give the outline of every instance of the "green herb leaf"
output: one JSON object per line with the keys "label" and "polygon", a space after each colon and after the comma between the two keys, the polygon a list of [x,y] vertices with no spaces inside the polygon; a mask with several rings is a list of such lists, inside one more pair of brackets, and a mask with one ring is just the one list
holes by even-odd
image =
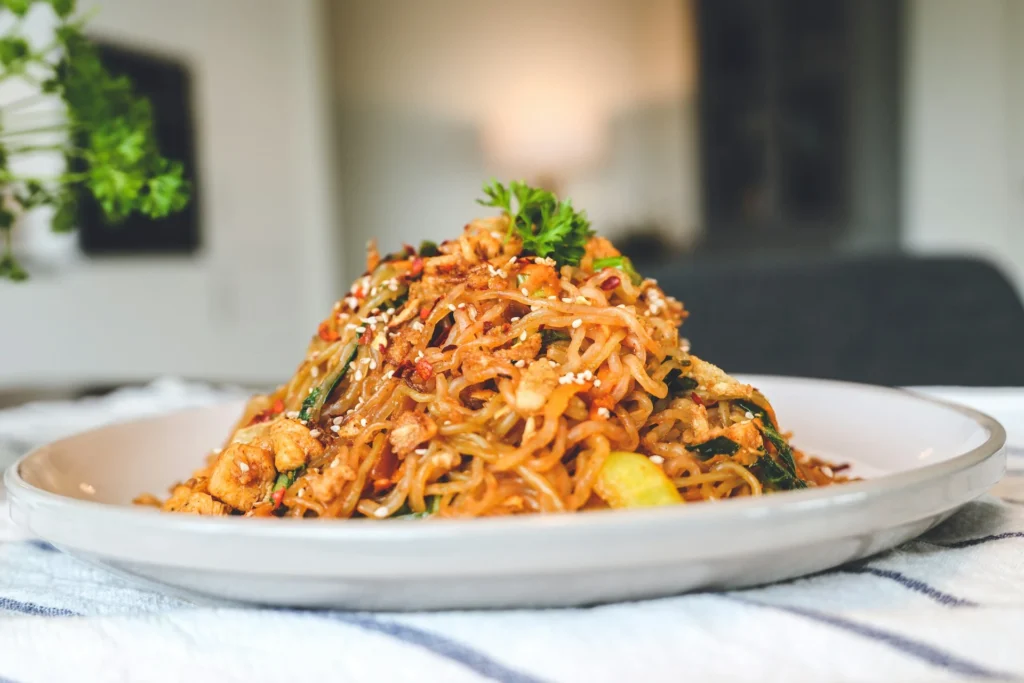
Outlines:
{"label": "green herb leaf", "polygon": [[596,272],[608,267],[620,269],[628,276],[634,285],[640,285],[644,278],[637,272],[629,258],[625,256],[616,256],[595,260],[592,265],[595,272]]}
{"label": "green herb leaf", "polygon": [[435,242],[427,240],[423,240],[420,245],[419,250],[419,256],[424,257],[429,257],[438,255],[440,253],[438,246]]}
{"label": "green herb leaf", "polygon": [[674,396],[687,395],[698,387],[698,383],[696,379],[682,374],[682,370],[673,367],[666,376],[664,381],[668,387],[670,396]]}
{"label": "green herb leaf", "polygon": [[481,205],[501,209],[510,219],[509,233],[518,235],[523,243],[523,252],[541,257],[551,257],[560,265],[578,265],[585,252],[585,245],[593,234],[585,212],[574,210],[569,200],[561,201],[551,192],[531,187],[520,181],[512,181],[508,188],[495,180],[483,188],[487,199],[477,200]]}
{"label": "green herb leaf", "polygon": [[739,448],[739,444],[724,436],[719,436],[702,443],[685,446],[687,450],[694,453],[700,460],[707,460],[717,455],[721,454],[731,456],[735,454]]}
{"label": "green herb leaf", "polygon": [[551,329],[546,328],[541,330],[542,342],[542,349],[543,349],[552,344],[561,341],[570,341],[572,336],[563,330]]}
{"label": "green herb leaf", "polygon": [[755,474],[765,487],[774,490],[789,490],[805,488],[807,484],[786,470],[786,469],[767,454],[763,454],[756,461],[754,467]]}

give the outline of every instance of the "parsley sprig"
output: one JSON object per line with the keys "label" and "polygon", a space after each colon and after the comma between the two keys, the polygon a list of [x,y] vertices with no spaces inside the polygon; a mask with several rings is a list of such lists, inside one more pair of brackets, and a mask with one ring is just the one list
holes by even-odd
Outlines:
{"label": "parsley sprig", "polygon": [[594,233],[584,211],[576,211],[569,200],[560,201],[552,192],[532,187],[521,181],[511,181],[508,187],[497,181],[484,186],[485,199],[477,200],[480,205],[501,209],[510,219],[510,231],[522,239],[524,253],[553,258],[560,265],[578,265],[584,255],[586,243]]}
{"label": "parsley sprig", "polygon": [[[135,96],[130,79],[112,76],[101,63],[97,50],[82,32],[84,20],[74,17],[75,0],[0,0],[0,8],[14,16],[7,30],[0,36],[0,80],[16,79],[33,87],[37,92],[0,108],[0,235],[0,278],[23,280],[28,274],[16,261],[11,248],[13,229],[25,213],[47,206],[52,210],[51,228],[58,233],[73,230],[77,219],[79,196],[86,191],[94,197],[108,221],[115,223],[138,211],[155,219],[183,209],[189,200],[190,188],[181,164],[161,156],[154,137],[152,111],[148,101]],[[51,44],[34,48],[23,34],[24,22],[30,11],[52,11],[58,21]],[[39,175],[16,172],[20,159],[39,152],[61,153],[66,168],[58,174]]]}

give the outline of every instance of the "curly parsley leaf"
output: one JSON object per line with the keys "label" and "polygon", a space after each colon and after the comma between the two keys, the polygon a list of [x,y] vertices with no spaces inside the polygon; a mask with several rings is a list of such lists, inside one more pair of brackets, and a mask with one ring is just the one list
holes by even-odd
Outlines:
{"label": "curly parsley leaf", "polygon": [[510,219],[509,234],[515,234],[522,240],[524,253],[553,258],[560,265],[578,265],[585,252],[585,245],[594,233],[584,211],[576,211],[569,200],[560,201],[552,192],[532,187],[521,181],[512,181],[507,187],[496,180],[484,186],[485,199],[477,200],[480,205],[501,209]]}
{"label": "curly parsley leaf", "polygon": [[[21,78],[40,87],[41,93],[3,105],[0,115],[13,111],[12,120],[26,120],[20,106],[46,95],[60,98],[63,108],[55,122],[33,121],[24,126],[12,126],[4,115],[0,135],[0,189],[10,198],[11,220],[0,226],[4,244],[0,252],[0,279],[24,279],[26,274],[13,257],[10,234],[23,214],[44,206],[54,210],[51,228],[59,233],[74,229],[79,198],[85,193],[93,195],[108,222],[118,222],[135,212],[158,219],[185,208],[191,192],[181,164],[162,157],[156,142],[150,102],[135,95],[130,79],[110,74],[101,62],[97,49],[83,34],[83,20],[72,18],[76,0],[0,0],[0,6],[23,18],[36,5],[49,5],[57,19],[52,46],[35,51],[21,32],[21,22],[14,22],[0,37],[0,73],[5,78]],[[13,171],[18,157],[42,151],[62,152],[66,160],[65,172],[41,177]]]}

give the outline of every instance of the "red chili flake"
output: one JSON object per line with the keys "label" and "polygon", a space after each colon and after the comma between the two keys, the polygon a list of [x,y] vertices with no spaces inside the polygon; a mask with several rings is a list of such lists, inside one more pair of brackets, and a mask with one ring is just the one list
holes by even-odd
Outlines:
{"label": "red chili flake", "polygon": [[365,297],[365,293],[364,289],[360,286],[361,287],[357,287],[352,295],[358,299],[362,299]]}
{"label": "red chili flake", "polygon": [[279,414],[284,412],[285,407],[284,403],[282,399],[276,399],[273,404],[271,409],[274,414]]}
{"label": "red chili flake", "polygon": [[386,349],[386,344],[382,343],[378,345],[378,350],[381,354],[385,353]]}
{"label": "red chili flake", "polygon": [[413,258],[410,273],[410,277],[414,279],[419,277],[422,275],[424,268],[424,261],[421,257],[417,257]]}
{"label": "red chili flake", "polygon": [[403,379],[413,372],[415,366],[412,361],[407,360],[403,360],[395,370],[395,376]]}
{"label": "red chili flake", "polygon": [[272,496],[272,500],[274,504],[274,509],[280,507],[286,492],[283,488],[273,492]]}
{"label": "red chili flake", "polygon": [[364,345],[370,343],[372,333],[369,327],[367,327],[362,334],[359,339],[359,343]]}
{"label": "red chili flake", "polygon": [[339,333],[331,327],[327,321],[324,321],[320,323],[318,330],[318,336],[323,340],[327,342],[332,342],[337,341],[340,337]]}
{"label": "red chili flake", "polygon": [[433,367],[424,357],[415,363],[415,372],[420,379],[425,382],[429,380],[433,375]]}
{"label": "red chili flake", "polygon": [[405,251],[406,255],[411,257],[416,255],[416,250],[413,246],[403,242],[403,247]]}
{"label": "red chili flake", "polygon": [[695,392],[691,392],[691,396],[690,397],[693,402],[699,405],[704,405],[703,401],[702,400]]}
{"label": "red chili flake", "polygon": [[601,289],[605,291],[610,291],[616,289],[621,283],[621,279],[617,276],[612,276],[604,280],[601,284]]}
{"label": "red chili flake", "polygon": [[429,318],[432,308],[430,307],[423,307],[420,311],[419,316],[421,320],[425,321]]}

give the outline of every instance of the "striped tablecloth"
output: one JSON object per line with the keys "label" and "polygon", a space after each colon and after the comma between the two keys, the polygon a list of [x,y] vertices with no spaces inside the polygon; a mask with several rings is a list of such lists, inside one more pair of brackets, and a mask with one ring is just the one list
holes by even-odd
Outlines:
{"label": "striped tablecloth", "polygon": [[[389,614],[254,609],[167,597],[135,586],[58,552],[37,540],[22,537],[0,513],[0,683],[46,681],[409,681],[597,682],[602,681],[935,681],[1024,679],[1024,459],[1024,390],[929,388],[921,391],[976,406],[1004,422],[1012,445],[1009,474],[985,499],[972,504],[925,537],[867,561],[801,580],[754,590],[694,595],[581,609],[526,611]],[[0,461],[35,443],[104,422],[219,400],[229,393],[167,380],[149,386],[79,403],[37,404],[0,412]]]}

